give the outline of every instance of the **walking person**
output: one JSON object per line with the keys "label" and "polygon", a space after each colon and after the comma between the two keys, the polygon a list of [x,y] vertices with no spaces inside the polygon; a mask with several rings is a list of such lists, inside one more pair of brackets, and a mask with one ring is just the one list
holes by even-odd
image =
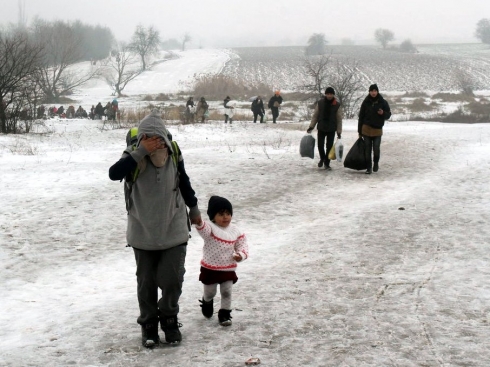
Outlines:
{"label": "walking person", "polygon": [[[138,128],[136,149],[132,150],[130,145],[124,152],[120,160],[110,167],[109,176],[111,180],[121,180],[130,175],[134,178],[127,202],[128,218],[126,235],[128,245],[133,248],[136,262],[137,292],[140,314],[136,322],[141,325],[143,346],[150,348],[159,344],[158,323],[164,332],[166,342],[172,344],[179,343],[182,339],[178,319],[180,298],[185,270],[185,261],[189,231],[189,218],[192,223],[202,223],[195,193],[185,170],[183,157],[177,145],[171,142],[171,136],[156,110],[141,120]],[[159,288],[162,297],[158,299]],[[134,179],[136,168],[139,172]],[[185,211],[189,206],[189,216]]]}
{"label": "walking person", "polygon": [[279,115],[279,108],[283,101],[282,95],[281,97],[280,95],[280,91],[276,89],[274,96],[271,97],[268,103],[268,106],[271,110],[273,118],[273,123],[276,123],[276,121]]}
{"label": "walking person", "polygon": [[252,122],[256,123],[257,121],[257,116],[260,116],[260,123],[263,123],[263,119],[265,112],[264,105],[261,96],[257,96],[252,103],[251,108],[252,111],[254,116],[254,121]]}
{"label": "walking person", "polygon": [[[383,128],[385,121],[391,117],[391,111],[388,103],[379,92],[378,86],[376,84],[372,84],[369,88],[369,93],[361,104],[358,122],[358,129],[359,137],[363,137],[365,144],[365,154],[367,165],[366,175],[379,170],[380,150],[381,139],[383,132]],[[373,157],[371,156],[373,152]]]}
{"label": "walking person", "polygon": [[235,271],[238,263],[248,258],[248,246],[245,234],[235,225],[231,223],[233,212],[232,204],[225,198],[213,195],[209,200],[207,212],[210,221],[202,221],[196,225],[196,229],[204,240],[203,254],[199,279],[203,284],[204,290],[201,302],[202,314],[207,318],[211,318],[214,312],[213,302],[219,283],[221,298],[221,304],[218,313],[218,319],[221,326],[228,326],[232,325],[231,316],[232,309],[231,305],[233,284],[237,282],[238,278]]}
{"label": "walking person", "polygon": [[204,97],[201,97],[200,100],[197,105],[196,110],[196,115],[198,122],[200,119],[201,123],[204,123],[208,113],[209,106]]}
{"label": "walking person", "polygon": [[[342,107],[340,103],[335,97],[335,91],[331,86],[325,89],[325,96],[317,102],[307,133],[310,133],[318,123],[317,143],[320,159],[318,166],[320,169],[323,165],[326,170],[331,170],[330,161],[328,158],[328,153],[334,144],[335,134],[336,132],[338,140],[341,138],[343,113]],[[325,150],[325,138],[326,140],[326,153]]]}
{"label": "walking person", "polygon": [[194,103],[193,97],[189,97],[189,98],[186,103],[186,108],[185,117],[186,123],[193,123],[194,121],[194,116],[195,112]]}
{"label": "walking person", "polygon": [[228,121],[229,118],[230,124],[232,124],[233,117],[234,113],[234,106],[230,105],[228,105],[228,101],[229,103],[231,99],[228,95],[224,100],[223,103],[225,110],[224,114],[225,116],[225,125]]}

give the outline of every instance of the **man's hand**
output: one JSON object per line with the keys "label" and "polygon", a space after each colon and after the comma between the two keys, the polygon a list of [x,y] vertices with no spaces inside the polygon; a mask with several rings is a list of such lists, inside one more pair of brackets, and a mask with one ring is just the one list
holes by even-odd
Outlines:
{"label": "man's hand", "polygon": [[307,133],[311,133],[313,130],[314,129],[310,127],[307,129]]}
{"label": "man's hand", "polygon": [[380,108],[377,112],[379,115],[383,115],[384,113],[383,109]]}
{"label": "man's hand", "polygon": [[165,148],[165,144],[162,138],[158,136],[153,136],[149,138],[144,134],[142,139],[140,143],[149,153],[152,153],[159,149]]}

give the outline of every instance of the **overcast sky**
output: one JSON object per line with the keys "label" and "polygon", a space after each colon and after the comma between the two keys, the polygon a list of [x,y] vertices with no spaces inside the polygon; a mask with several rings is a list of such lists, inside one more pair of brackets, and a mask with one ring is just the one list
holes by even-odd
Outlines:
{"label": "overcast sky", "polygon": [[162,39],[181,38],[187,31],[193,39],[191,47],[243,46],[258,45],[304,45],[311,33],[324,33],[331,44],[337,43],[343,38],[349,38],[359,44],[373,41],[375,28],[387,28],[395,33],[396,43],[409,38],[415,43],[462,42],[479,42],[474,37],[476,23],[482,18],[490,18],[490,0],[412,0],[408,1],[390,0],[279,0],[275,1],[261,0],[201,0],[197,1],[137,0],[1,0],[0,24],[4,25],[10,22],[17,22],[19,15],[19,3],[24,2],[26,16],[29,24],[35,16],[45,19],[81,20],[85,23],[102,25],[110,28],[118,40],[129,40],[137,24],[156,27],[160,31]]}

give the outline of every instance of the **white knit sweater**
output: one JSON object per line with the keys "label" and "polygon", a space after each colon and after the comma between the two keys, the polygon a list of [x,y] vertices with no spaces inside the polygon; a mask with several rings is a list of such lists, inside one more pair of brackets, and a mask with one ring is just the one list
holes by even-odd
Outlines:
{"label": "white knit sweater", "polygon": [[248,258],[248,246],[245,234],[240,231],[236,225],[230,223],[228,227],[221,227],[210,221],[204,220],[201,227],[195,226],[198,232],[204,240],[203,255],[201,262],[201,266],[208,269],[219,271],[235,271],[237,263],[232,256],[236,253],[241,255],[242,261]]}

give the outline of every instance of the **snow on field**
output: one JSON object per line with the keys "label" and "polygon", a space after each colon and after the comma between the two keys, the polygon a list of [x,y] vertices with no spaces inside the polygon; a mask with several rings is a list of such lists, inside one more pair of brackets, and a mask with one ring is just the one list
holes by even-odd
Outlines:
{"label": "snow on field", "polygon": [[[490,50],[487,46],[479,44],[466,44],[462,45],[416,45],[420,53],[410,54],[387,50],[383,50],[378,46],[349,46],[333,45],[326,48],[332,59],[332,67],[330,71],[334,72],[335,60],[356,60],[359,64],[359,70],[366,82],[366,86],[374,82],[378,83],[382,91],[434,91],[459,90],[458,73],[462,70],[468,73],[474,79],[474,89],[490,89],[490,77],[488,73],[488,69],[490,62]],[[305,77],[302,68],[304,57],[304,47],[273,47],[269,48],[250,47],[231,50],[239,56],[232,59],[225,68],[223,73],[254,82],[264,82],[275,88],[290,91],[296,90],[301,86],[309,83]]]}
{"label": "snow on field", "polygon": [[[230,57],[229,51],[220,49],[195,49],[182,52],[178,51],[173,53],[180,57],[169,60],[165,59],[166,54],[163,52],[150,69],[141,74],[127,85],[123,92],[127,96],[125,99],[139,98],[148,94],[173,93],[180,91],[187,91],[191,88],[196,77],[203,74],[219,74]],[[114,98],[111,87],[102,79],[99,79],[91,81],[75,92],[70,98],[77,100],[77,102],[85,106],[95,105],[100,101],[110,101]]]}
{"label": "snow on field", "polygon": [[[108,168],[118,159],[124,147],[125,130],[100,130],[100,122],[83,120],[59,121],[49,120],[29,135],[0,135],[0,158],[2,162],[0,201],[0,280],[0,366],[242,366],[248,357],[260,357],[263,366],[483,366],[490,360],[490,263],[489,238],[490,124],[469,125],[409,122],[386,123],[379,172],[370,176],[344,168],[335,161],[331,173],[317,168],[315,160],[300,158],[297,147],[307,125],[234,123],[233,127],[216,121],[205,124],[168,126],[181,146],[190,178],[204,213],[208,198],[214,194],[225,196],[234,204],[234,221],[248,234],[251,257],[239,267],[233,298],[233,325],[227,329],[218,325],[216,314],[208,321],[201,314],[198,302],[203,286],[197,281],[202,241],[193,228],[189,242],[180,318],[184,340],[178,348],[164,345],[151,351],[141,348],[133,251],[125,246],[125,213],[122,184],[108,180]],[[343,141],[349,147],[357,137],[355,120],[345,121]]]}

